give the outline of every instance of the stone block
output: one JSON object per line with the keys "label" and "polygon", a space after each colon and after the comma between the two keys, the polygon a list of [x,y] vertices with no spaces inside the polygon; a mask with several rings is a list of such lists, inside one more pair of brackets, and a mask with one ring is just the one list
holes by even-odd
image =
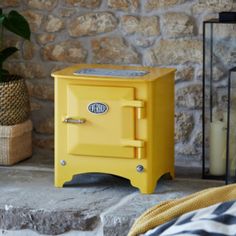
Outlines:
{"label": "stone block", "polygon": [[44,61],[45,60],[56,61],[79,63],[85,62],[87,57],[87,52],[83,47],[79,41],[77,41],[67,40],[56,44],[48,45],[44,47],[42,52]]}
{"label": "stone block", "polygon": [[74,6],[78,6],[86,8],[96,8],[100,6],[102,0],[65,0],[65,3],[68,5]]}
{"label": "stone block", "polygon": [[136,13],[140,6],[140,4],[139,0],[108,0],[107,3],[109,8],[111,8],[115,10],[118,10],[127,12],[131,12]]}
{"label": "stone block", "polygon": [[188,15],[184,13],[168,12],[163,17],[163,31],[166,37],[179,37],[190,36],[194,34],[194,24],[192,20]]}
{"label": "stone block", "polygon": [[36,48],[34,43],[29,41],[24,41],[23,44],[23,48],[22,55],[23,59],[27,60],[31,60],[34,56]]}
{"label": "stone block", "polygon": [[211,13],[212,12],[230,11],[231,10],[234,8],[235,8],[236,4],[234,0],[199,0],[193,5],[192,10],[193,14],[200,14],[203,12]]}
{"label": "stone block", "polygon": [[47,67],[43,66],[43,64],[29,61],[20,63],[10,61],[5,64],[5,68],[11,73],[13,74],[17,74],[27,79],[43,79],[47,77],[48,75]]}
{"label": "stone block", "polygon": [[22,14],[26,19],[29,23],[30,27],[30,28],[32,32],[36,32],[39,31],[40,27],[41,26],[44,15],[40,13],[30,10],[28,10],[23,12],[22,13]]}
{"label": "stone block", "polygon": [[115,16],[111,13],[105,12],[100,12],[96,13],[90,13],[83,15],[71,20],[69,24],[68,31],[71,36],[88,36],[95,35],[112,31],[116,28],[117,24],[117,20]]}
{"label": "stone block", "polygon": [[56,35],[51,33],[44,33],[37,35],[37,38],[36,38],[39,44],[45,45],[46,44],[54,41],[56,37]]}
{"label": "stone block", "polygon": [[141,35],[145,37],[154,36],[156,36],[160,34],[160,27],[159,18],[155,16],[148,16],[138,17],[127,15],[128,16],[123,16],[121,19],[121,26],[123,31],[127,34],[136,34]]}
{"label": "stone block", "polygon": [[103,38],[97,39],[92,40],[93,61],[96,63],[121,64],[139,64],[140,62],[139,54],[130,46],[126,44],[122,37],[104,37]]}
{"label": "stone block", "polygon": [[199,40],[187,40],[179,39],[177,40],[161,40],[155,43],[155,45],[150,49],[146,51],[144,55],[146,65],[175,65],[187,63],[189,62],[194,63],[202,63],[202,42]]}
{"label": "stone block", "polygon": [[145,8],[147,11],[158,10],[162,8],[165,8],[181,4],[187,1],[188,0],[146,0],[145,7]]}
{"label": "stone block", "polygon": [[190,81],[194,79],[194,67],[188,66],[190,67],[186,67],[178,68],[176,74],[175,78],[175,82],[177,82]]}
{"label": "stone block", "polygon": [[58,0],[26,0],[26,5],[27,3],[28,7],[37,9],[41,10],[45,10],[50,11],[52,10],[57,6]]}
{"label": "stone block", "polygon": [[202,85],[198,84],[193,84],[195,85],[189,85],[185,87],[177,89],[176,94],[176,105],[179,107],[183,107],[193,109],[198,109],[202,108]]}
{"label": "stone block", "polygon": [[175,141],[176,143],[181,142],[185,142],[189,140],[191,133],[193,129],[194,125],[193,115],[184,112],[180,112],[175,115]]}
{"label": "stone block", "polygon": [[46,100],[50,100],[53,101],[54,99],[54,92],[53,85],[43,84],[35,84],[28,82],[27,85],[30,96],[40,99]]}
{"label": "stone block", "polygon": [[36,147],[44,149],[54,150],[54,137],[50,135],[34,135],[33,138],[33,145]]}
{"label": "stone block", "polygon": [[42,119],[37,123],[35,123],[34,127],[36,132],[43,134],[54,134],[54,119],[53,117],[50,117]]}
{"label": "stone block", "polygon": [[64,28],[64,22],[59,18],[52,15],[49,15],[45,23],[45,28],[46,32],[49,32],[50,33],[59,31]]}
{"label": "stone block", "polygon": [[1,3],[3,6],[4,7],[16,7],[20,5],[20,0],[9,0],[5,1],[1,1]]}

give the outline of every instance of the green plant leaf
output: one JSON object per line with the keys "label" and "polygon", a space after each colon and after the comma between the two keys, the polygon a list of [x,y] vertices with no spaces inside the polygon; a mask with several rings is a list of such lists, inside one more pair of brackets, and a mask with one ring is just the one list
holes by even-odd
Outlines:
{"label": "green plant leaf", "polygon": [[30,35],[31,33],[29,25],[25,18],[16,11],[12,10],[13,11],[10,11],[8,15],[4,18],[3,23],[4,27],[10,31],[18,35],[23,38],[30,40]]}
{"label": "green plant leaf", "polygon": [[0,68],[1,68],[4,61],[13,54],[17,51],[19,50],[15,47],[9,47],[7,48],[6,48],[1,51],[0,52]]}
{"label": "green plant leaf", "polygon": [[4,69],[0,69],[0,83],[5,82],[7,82],[7,80],[9,73],[8,71]]}
{"label": "green plant leaf", "polygon": [[0,7],[0,23],[1,25],[3,21],[5,17],[5,15],[3,13],[2,9]]}

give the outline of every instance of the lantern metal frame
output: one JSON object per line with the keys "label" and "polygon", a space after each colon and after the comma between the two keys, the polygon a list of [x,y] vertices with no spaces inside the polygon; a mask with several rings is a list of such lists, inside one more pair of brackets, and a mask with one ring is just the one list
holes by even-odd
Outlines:
{"label": "lantern metal frame", "polygon": [[210,171],[206,167],[206,162],[205,137],[206,139],[205,115],[206,83],[206,40],[205,42],[206,36],[206,26],[210,24],[210,76],[209,74],[210,80],[210,92],[209,96],[210,106],[210,122],[212,121],[213,99],[213,24],[236,24],[236,21],[227,21],[223,22],[218,19],[212,19],[203,22],[203,73],[202,78],[203,78],[202,101],[202,178],[205,179],[224,180],[226,185],[231,182],[236,182],[236,172],[234,177],[230,176],[230,165],[229,156],[230,144],[229,140],[230,132],[230,121],[231,99],[231,86],[232,72],[236,72],[236,67],[232,68],[228,70],[227,93],[227,114],[226,129],[227,127],[226,134],[226,164],[225,175],[221,176],[212,175],[208,173]]}

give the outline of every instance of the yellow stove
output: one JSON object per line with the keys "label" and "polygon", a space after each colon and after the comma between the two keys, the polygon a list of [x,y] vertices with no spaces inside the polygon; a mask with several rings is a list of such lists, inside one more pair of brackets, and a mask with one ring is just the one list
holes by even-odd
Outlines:
{"label": "yellow stove", "polygon": [[121,176],[130,180],[132,185],[139,188],[142,193],[153,193],[158,179],[165,173],[170,173],[174,178],[174,77],[175,69],[147,67],[80,64],[52,73],[55,78],[55,187],[62,187],[64,183],[69,181],[77,174],[92,172],[107,173]]}

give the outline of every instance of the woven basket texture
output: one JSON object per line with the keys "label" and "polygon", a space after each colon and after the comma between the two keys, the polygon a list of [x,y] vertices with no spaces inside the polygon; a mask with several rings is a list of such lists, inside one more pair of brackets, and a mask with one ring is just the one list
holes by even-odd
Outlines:
{"label": "woven basket texture", "polygon": [[13,125],[24,122],[28,119],[30,115],[30,111],[29,96],[27,88],[25,81],[22,77],[12,75],[11,81],[2,83],[0,83],[0,125]]}
{"label": "woven basket texture", "polygon": [[24,122],[23,123],[11,126],[0,126],[0,165],[12,165],[31,156],[32,154],[32,121],[28,120]]}

